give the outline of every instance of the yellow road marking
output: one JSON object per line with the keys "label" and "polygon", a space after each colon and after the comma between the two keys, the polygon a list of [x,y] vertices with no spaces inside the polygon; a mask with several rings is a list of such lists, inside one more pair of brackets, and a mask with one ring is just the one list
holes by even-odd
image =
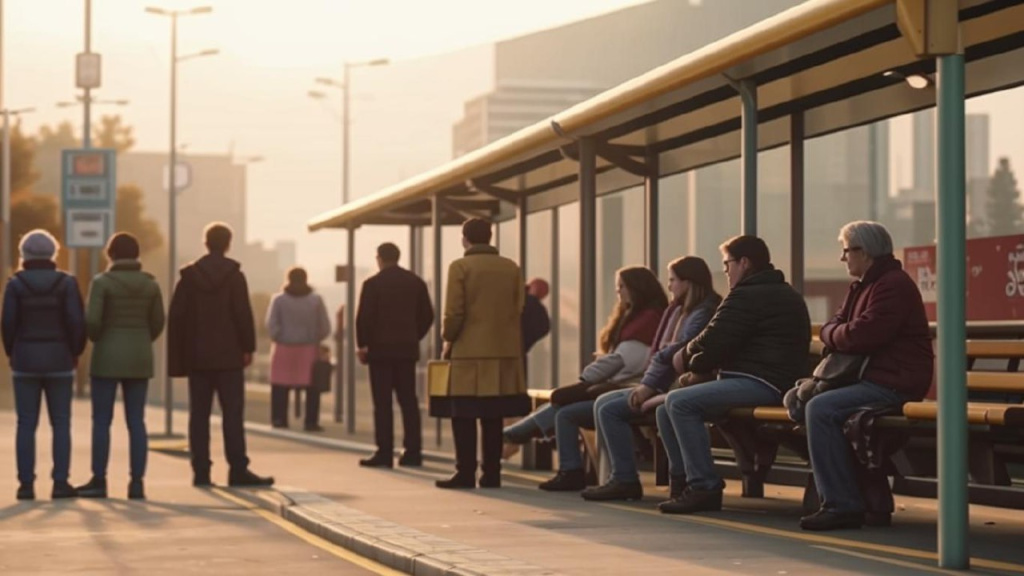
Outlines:
{"label": "yellow road marking", "polygon": [[927,572],[952,575],[958,575],[963,573],[958,571],[944,569],[913,562],[906,561],[882,557],[866,553],[858,552],[827,546],[813,546],[813,547],[831,552],[885,563]]}
{"label": "yellow road marking", "polygon": [[223,498],[245,509],[253,512],[295,536],[345,561],[382,576],[401,576],[406,573],[394,569],[359,555],[322,538],[312,534],[274,514],[256,506],[240,498],[221,488],[215,487],[210,490]]}

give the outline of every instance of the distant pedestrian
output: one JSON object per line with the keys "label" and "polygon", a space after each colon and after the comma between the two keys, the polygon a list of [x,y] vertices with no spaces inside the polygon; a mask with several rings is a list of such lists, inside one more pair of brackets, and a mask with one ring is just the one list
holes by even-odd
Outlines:
{"label": "distant pedestrian", "polygon": [[42,397],[45,393],[53,438],[53,487],[51,495],[53,499],[76,497],[76,490],[68,483],[71,451],[70,419],[74,370],[85,345],[85,324],[82,298],[76,281],[72,276],[57,270],[55,259],[60,246],[55,238],[44,230],[37,229],[27,233],[20,242],[21,268],[8,282],[4,292],[2,315],[2,341],[11,365],[17,417],[16,454],[19,484],[17,500],[34,500],[35,460],[35,435],[39,419]]}
{"label": "distant pedestrian", "polygon": [[442,335],[446,342],[444,355],[451,359],[449,396],[431,396],[431,416],[451,418],[456,454],[456,473],[449,479],[435,481],[438,488],[472,488],[476,486],[477,421],[482,435],[482,474],[479,480],[480,487],[496,488],[501,486],[502,418],[526,415],[531,407],[522,372],[521,317],[524,299],[524,288],[518,265],[499,255],[497,249],[489,245],[492,236],[491,222],[473,217],[465,222],[462,230],[465,255],[449,265]]}
{"label": "distant pedestrian", "polygon": [[266,322],[272,342],[270,369],[270,379],[272,386],[271,421],[274,428],[286,428],[288,424],[288,396],[291,389],[306,389],[305,431],[323,431],[319,424],[320,390],[311,385],[314,364],[318,359],[320,343],[331,334],[330,322],[324,302],[308,283],[307,274],[303,268],[293,267],[287,273],[287,282],[272,300],[267,315]]}
{"label": "distant pedestrian", "polygon": [[148,382],[154,373],[152,344],[164,329],[165,319],[161,291],[153,276],[143,271],[139,261],[140,245],[133,235],[124,232],[113,235],[107,245],[106,252],[110,265],[107,271],[95,277],[90,288],[86,319],[88,338],[94,342],[90,367],[92,407],[92,477],[89,483],[78,488],[80,497],[107,498],[107,470],[110,448],[110,431],[118,385],[122,387],[122,396],[130,443],[130,481],[128,491],[128,499],[145,499],[143,479],[146,469],[148,448],[147,433],[144,419]]}
{"label": "distant pedestrian", "polygon": [[225,450],[230,467],[228,481],[231,486],[272,485],[274,478],[257,476],[249,470],[244,431],[244,411],[245,391],[244,368],[250,365],[256,347],[254,323],[247,282],[238,262],[226,257],[232,238],[232,231],[225,223],[212,223],[206,227],[204,234],[208,254],[181,269],[181,277],[174,290],[168,315],[168,367],[170,376],[187,376],[189,387],[189,441],[195,486],[212,486],[210,471],[209,427],[214,393],[218,398],[222,412]]}
{"label": "distant pedestrian", "polygon": [[400,249],[392,243],[383,243],[377,249],[378,273],[365,281],[362,288],[356,322],[358,353],[361,363],[368,364],[373,399],[376,452],[359,463],[364,467],[393,467],[393,426],[392,397],[396,396],[402,412],[404,440],[404,451],[399,460],[400,466],[420,466],[422,462],[421,420],[416,390],[416,363],[419,358],[419,342],[426,336],[434,320],[434,311],[426,284],[414,273],[399,266]]}
{"label": "distant pedestrian", "polygon": [[523,311],[521,315],[524,365],[525,367],[527,355],[534,345],[550,333],[551,321],[548,311],[543,302],[549,292],[549,283],[541,278],[533,278],[527,283]]}

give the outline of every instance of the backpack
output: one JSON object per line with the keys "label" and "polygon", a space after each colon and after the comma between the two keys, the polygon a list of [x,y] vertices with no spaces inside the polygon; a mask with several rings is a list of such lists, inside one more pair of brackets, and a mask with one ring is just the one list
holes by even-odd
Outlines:
{"label": "backpack", "polygon": [[43,289],[36,288],[22,277],[22,271],[14,275],[27,292],[19,295],[19,312],[18,338],[23,341],[42,342],[58,342],[67,340],[67,332],[65,324],[64,301],[66,288],[65,275],[59,274],[51,284]]}

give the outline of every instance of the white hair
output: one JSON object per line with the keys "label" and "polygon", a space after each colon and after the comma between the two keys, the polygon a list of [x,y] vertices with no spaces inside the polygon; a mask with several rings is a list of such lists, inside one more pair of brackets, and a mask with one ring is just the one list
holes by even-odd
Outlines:
{"label": "white hair", "polygon": [[893,244],[891,236],[887,229],[880,223],[871,221],[855,221],[845,224],[840,231],[838,240],[845,243],[849,247],[860,247],[868,257],[875,258],[893,254]]}

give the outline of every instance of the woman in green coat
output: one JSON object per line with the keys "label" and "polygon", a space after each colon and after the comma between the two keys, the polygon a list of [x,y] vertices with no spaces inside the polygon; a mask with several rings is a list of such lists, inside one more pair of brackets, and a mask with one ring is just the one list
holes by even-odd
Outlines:
{"label": "woman in green coat", "polygon": [[130,499],[144,499],[143,477],[145,472],[148,447],[144,418],[148,381],[154,375],[152,343],[162,331],[165,321],[161,292],[153,276],[141,270],[139,243],[133,235],[121,232],[114,235],[107,244],[106,253],[111,264],[107,271],[95,277],[90,288],[86,320],[88,338],[93,342],[90,373],[93,417],[92,442],[92,478],[89,483],[79,488],[79,497],[105,498],[107,494],[106,474],[110,448],[110,429],[118,384],[122,386],[125,414],[130,440],[130,465],[131,479],[127,493]]}

